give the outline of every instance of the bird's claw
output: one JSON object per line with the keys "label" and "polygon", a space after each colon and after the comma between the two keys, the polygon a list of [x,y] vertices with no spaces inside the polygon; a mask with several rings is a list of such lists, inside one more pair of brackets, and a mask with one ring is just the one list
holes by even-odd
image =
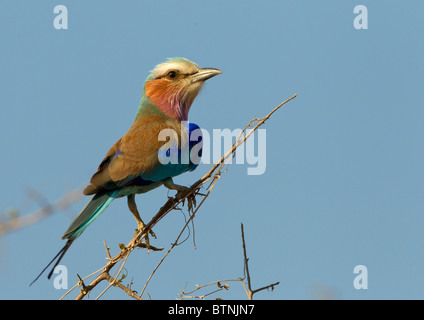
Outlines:
{"label": "bird's claw", "polygon": [[187,199],[187,202],[188,210],[191,211],[196,207],[196,198],[194,193],[190,194],[185,198],[182,198],[182,194],[187,192],[190,188],[186,187],[183,187],[184,189],[178,191],[175,197],[176,197],[176,199],[180,200],[182,199],[183,206],[185,204],[185,200]]}
{"label": "bird's claw", "polygon": [[191,212],[195,206],[196,208],[196,202],[195,195],[194,193],[190,193],[190,194],[184,197],[183,198],[184,195],[189,193],[190,192],[190,188],[173,183],[172,179],[168,178],[170,179],[165,180],[164,184],[167,188],[172,190],[176,190],[177,192],[175,199],[182,202],[184,206],[185,199],[187,199],[187,202],[188,208]]}
{"label": "bird's claw", "polygon": [[[145,234],[144,239],[145,246],[148,250],[148,253],[150,253],[150,249],[149,234],[156,239],[158,238],[156,236],[152,229],[149,229],[147,233]],[[139,222],[141,223],[138,223],[138,227],[135,231],[136,234],[141,231],[145,228],[145,226],[143,222]]]}

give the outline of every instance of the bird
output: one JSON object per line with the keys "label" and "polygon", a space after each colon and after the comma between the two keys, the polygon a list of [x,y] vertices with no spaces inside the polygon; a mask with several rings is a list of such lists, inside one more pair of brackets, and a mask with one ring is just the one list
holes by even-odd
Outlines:
{"label": "bird", "polygon": [[[92,195],[91,199],[65,231],[62,238],[67,241],[64,246],[41,272],[30,285],[36,281],[55,260],[56,262],[48,275],[48,280],[72,244],[95,219],[117,198],[127,197],[127,206],[136,219],[138,231],[142,229],[145,225],[140,216],[135,200],[135,195],[145,193],[163,185],[167,188],[181,193],[188,188],[174,183],[172,178],[186,172],[195,170],[199,163],[190,158],[186,162],[182,151],[197,151],[197,156],[201,157],[202,136],[200,127],[194,123],[188,122],[188,115],[193,102],[207,80],[223,72],[219,69],[213,68],[201,68],[195,63],[185,58],[168,58],[165,62],[156,65],[144,83],[142,96],[134,122],[128,131],[109,150],[91,178],[90,183],[83,191],[84,195]],[[159,139],[164,132],[168,139]]]}

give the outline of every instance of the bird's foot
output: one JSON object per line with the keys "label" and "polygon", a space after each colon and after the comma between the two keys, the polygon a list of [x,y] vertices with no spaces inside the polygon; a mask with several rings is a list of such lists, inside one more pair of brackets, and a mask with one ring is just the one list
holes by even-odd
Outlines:
{"label": "bird's foot", "polygon": [[187,196],[186,197],[186,198],[183,198],[183,195],[188,193],[190,189],[190,188],[182,186],[178,186],[180,187],[180,190],[179,188],[175,197],[178,201],[182,199],[183,206],[185,204],[185,200],[187,199],[187,202],[188,210],[191,211],[196,207],[196,199],[195,194],[192,193]]}
{"label": "bird's foot", "polygon": [[[136,232],[142,231],[145,227],[144,223],[140,224],[138,224],[138,229],[137,227]],[[157,237],[151,228],[150,230],[149,228],[148,232],[150,235],[156,239],[157,239]]]}
{"label": "bird's foot", "polygon": [[164,183],[164,186],[168,188],[169,189],[178,191],[175,197],[177,200],[181,200],[182,198],[183,206],[186,198],[189,211],[192,211],[196,206],[196,201],[195,194],[192,193],[187,196],[183,199],[183,196],[189,192],[190,188],[173,183],[172,179],[168,178]]}
{"label": "bird's foot", "polygon": [[[149,229],[147,233],[145,233],[144,238],[144,248],[145,246],[148,250],[148,253],[150,253],[150,248],[151,248],[149,240],[149,234],[156,239],[157,238],[155,234],[152,229]],[[138,228],[135,231],[136,234],[143,230],[145,228],[145,224],[141,221],[137,221]]]}

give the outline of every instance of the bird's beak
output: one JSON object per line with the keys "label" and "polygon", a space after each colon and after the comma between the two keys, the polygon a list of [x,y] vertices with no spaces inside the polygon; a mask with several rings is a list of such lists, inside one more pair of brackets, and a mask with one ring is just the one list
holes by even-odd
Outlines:
{"label": "bird's beak", "polygon": [[222,71],[218,69],[214,68],[201,68],[197,73],[190,75],[192,83],[201,81],[205,81],[217,75],[222,73]]}

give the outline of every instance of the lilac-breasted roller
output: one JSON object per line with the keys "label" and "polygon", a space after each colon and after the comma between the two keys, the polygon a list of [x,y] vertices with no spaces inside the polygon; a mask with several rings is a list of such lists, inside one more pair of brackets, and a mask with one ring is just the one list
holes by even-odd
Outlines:
{"label": "lilac-breasted roller", "polygon": [[[37,277],[33,282],[37,280],[46,269],[57,259],[56,263],[48,275],[48,279],[73,242],[109,205],[114,199],[126,196],[128,200],[128,206],[135,218],[139,229],[145,226],[140,216],[135,201],[135,194],[145,193],[162,185],[170,189],[182,191],[185,187],[174,184],[172,178],[185,172],[194,170],[199,165],[190,158],[186,161],[182,161],[181,151],[186,143],[189,152],[201,139],[200,129],[196,124],[187,122],[190,108],[195,98],[201,89],[205,81],[221,73],[217,68],[201,68],[196,64],[184,58],[172,58],[165,62],[157,65],[145,81],[142,97],[134,123],[126,134],[114,144],[108,152],[90,181],[90,185],[85,188],[84,195],[94,195],[86,206],[70,225],[61,239],[67,239],[66,244]],[[165,141],[159,138],[160,133],[169,129],[176,133],[178,142],[164,150]],[[161,161],[177,150],[177,162]],[[202,156],[200,148],[198,156]],[[191,139],[194,134],[197,138]]]}

